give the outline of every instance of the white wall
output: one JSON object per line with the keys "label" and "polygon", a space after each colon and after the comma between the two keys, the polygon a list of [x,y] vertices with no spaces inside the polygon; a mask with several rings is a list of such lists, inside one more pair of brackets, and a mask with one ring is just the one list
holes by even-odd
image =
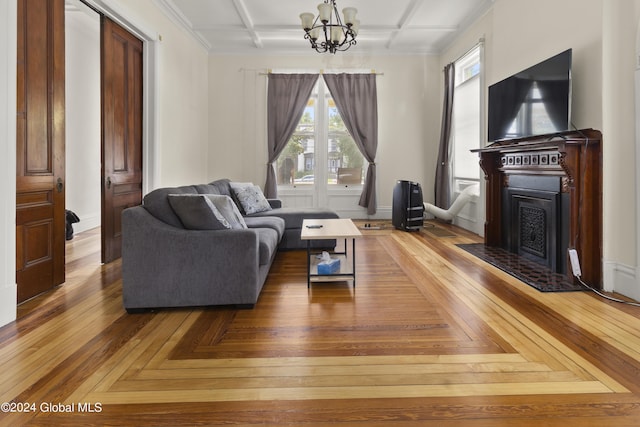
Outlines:
{"label": "white wall", "polygon": [[267,159],[266,114],[266,92],[267,78],[264,74],[270,69],[291,69],[308,71],[366,69],[385,74],[377,77],[379,130],[379,142],[376,160],[378,175],[378,210],[390,215],[393,187],[398,178],[420,182],[423,188],[425,200],[433,200],[433,178],[440,119],[438,111],[440,102],[439,92],[440,74],[436,57],[398,56],[362,57],[345,52],[335,56],[312,53],[308,56],[212,56],[209,61],[209,91],[210,103],[209,126],[209,179],[227,177],[236,180],[251,181],[264,186]]}
{"label": "white wall", "polygon": [[[204,182],[207,178],[208,134],[208,53],[188,36],[175,28],[162,23],[162,40],[159,53],[158,76],[159,136],[158,140],[159,154],[158,187]],[[143,8],[144,14],[148,10]]]}
{"label": "white wall", "polygon": [[74,225],[74,232],[78,233],[101,225],[101,146],[100,63],[100,16],[86,6],[83,10],[67,11],[65,15],[65,54],[66,90],[65,98],[66,133],[65,146],[66,158],[66,176],[65,207],[79,215],[80,222]]}
{"label": "white wall", "polygon": [[144,105],[146,113],[154,116],[155,126],[147,151],[143,155],[154,167],[154,181],[151,187],[145,187],[145,191],[164,186],[171,186],[204,181],[207,175],[208,97],[208,52],[184,30],[176,25],[153,0],[124,1],[120,0],[86,0],[108,14],[127,21],[122,24],[146,42],[145,49],[153,53],[149,59],[153,64],[145,64],[145,78],[154,78],[154,86],[147,88],[151,95],[153,105]]}
{"label": "white wall", "polygon": [[441,66],[454,60],[471,47],[481,38],[485,38],[485,86],[490,85],[510,75],[569,48],[573,48],[573,89],[572,118],[577,129],[590,127],[601,130],[603,126],[602,99],[602,62],[603,58],[602,41],[603,34],[602,25],[603,0],[541,0],[534,2],[527,0],[495,0],[492,9],[479,19],[447,49],[443,53],[440,57]]}
{"label": "white wall", "polygon": [[568,48],[573,48],[573,90],[572,119],[577,128],[591,127],[602,131],[602,104],[601,100],[602,82],[602,0],[541,0],[534,2],[527,0],[496,0],[493,8],[492,49],[491,56],[486,59],[492,64],[486,80],[489,85]]}
{"label": "white wall", "polygon": [[[640,301],[640,284],[638,243],[640,239],[638,225],[638,198],[639,184],[636,170],[638,165],[637,148],[634,142],[637,137],[636,132],[636,116],[638,109],[633,90],[637,65],[636,60],[636,51],[640,46],[636,46],[640,15],[640,0],[603,0],[603,62],[602,66],[603,80],[603,103],[604,163],[605,177],[603,194],[605,210],[605,221],[604,225],[605,241],[604,273],[609,290],[614,290]],[[640,91],[640,86],[636,85],[635,92]]]}

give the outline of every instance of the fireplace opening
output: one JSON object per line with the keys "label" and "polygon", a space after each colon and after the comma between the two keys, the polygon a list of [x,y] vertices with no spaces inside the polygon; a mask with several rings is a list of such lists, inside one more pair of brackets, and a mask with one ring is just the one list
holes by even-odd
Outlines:
{"label": "fireplace opening", "polygon": [[511,239],[509,251],[546,266],[557,273],[557,256],[559,248],[557,248],[557,221],[557,194],[546,194],[541,192],[521,190],[512,190],[510,199],[511,209],[510,221]]}
{"label": "fireplace opening", "polygon": [[563,195],[561,189],[561,179],[557,177],[519,175],[510,177],[503,199],[503,249],[540,264],[546,267],[555,273],[566,274],[566,257],[568,237],[568,210],[563,207]]}

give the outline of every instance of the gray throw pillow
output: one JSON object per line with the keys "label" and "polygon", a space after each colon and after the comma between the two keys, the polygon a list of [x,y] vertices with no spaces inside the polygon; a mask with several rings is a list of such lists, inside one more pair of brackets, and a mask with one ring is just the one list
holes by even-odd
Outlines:
{"label": "gray throw pillow", "polygon": [[228,195],[208,194],[204,194],[214,205],[227,221],[232,229],[246,229],[247,226],[234,201]]}
{"label": "gray throw pillow", "polygon": [[193,194],[169,194],[167,197],[172,208],[186,229],[205,230],[220,230],[231,229],[230,225],[223,215],[220,213],[211,200],[203,195]]}
{"label": "gray throw pillow", "polygon": [[234,187],[238,189],[248,185],[253,185],[253,183],[249,182],[237,182],[229,181],[228,183],[229,195],[232,199],[241,213],[242,215],[246,215],[246,213],[239,200],[237,199],[236,192],[234,189]]}
{"label": "gray throw pillow", "polygon": [[231,187],[235,194],[243,209],[247,215],[272,210],[271,206],[261,190],[259,186],[248,183],[241,185],[230,183]]}

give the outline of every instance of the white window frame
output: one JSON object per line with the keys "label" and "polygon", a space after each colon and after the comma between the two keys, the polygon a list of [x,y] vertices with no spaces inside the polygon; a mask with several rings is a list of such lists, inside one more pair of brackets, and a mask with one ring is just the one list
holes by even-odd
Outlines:
{"label": "white window frame", "polygon": [[[329,90],[320,74],[317,85],[311,96],[316,96],[316,108],[314,116],[314,129],[315,133],[314,148],[314,184],[284,184],[278,183],[278,197],[283,200],[283,204],[287,206],[304,207],[327,207],[336,211],[341,218],[362,218],[366,214],[366,210],[358,205],[358,201],[362,192],[363,184],[328,184],[328,150],[330,142],[328,138],[329,129],[328,124],[328,101],[331,97]],[[318,73],[318,70],[312,71],[273,70],[274,73]],[[354,73],[367,73],[371,70],[332,70],[331,73],[347,72]],[[363,173],[366,172],[367,163],[365,159],[363,163]],[[323,186],[317,183],[327,183]],[[320,169],[317,165],[323,165]]]}
{"label": "white window frame", "polygon": [[[484,129],[484,98],[482,89],[484,86],[483,43],[480,42],[465,54],[455,61],[456,75],[455,83],[456,89],[460,86],[471,83],[476,79],[478,87],[478,118],[477,141],[474,148],[481,148],[485,146]],[[482,185],[482,171],[480,167],[478,158],[477,177],[456,175],[456,156],[454,151],[461,146],[456,144],[455,124],[456,118],[454,113],[453,120],[451,142],[451,200],[455,199],[460,192],[472,185]],[[484,221],[484,200],[480,197],[472,199],[471,203],[460,212],[453,223],[480,235],[484,233],[483,227]],[[457,102],[461,102],[455,95],[460,92],[454,89],[454,109]],[[469,149],[466,144],[463,149]]]}

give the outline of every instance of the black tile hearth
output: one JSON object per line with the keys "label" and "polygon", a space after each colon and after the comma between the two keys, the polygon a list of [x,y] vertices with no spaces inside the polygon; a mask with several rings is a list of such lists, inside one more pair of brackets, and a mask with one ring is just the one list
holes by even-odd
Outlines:
{"label": "black tile hearth", "polygon": [[579,285],[571,282],[563,275],[553,272],[546,267],[538,263],[531,261],[498,247],[491,247],[479,242],[478,244],[458,244],[457,246],[479,258],[515,277],[530,286],[542,292],[556,292],[583,291],[585,289]]}

